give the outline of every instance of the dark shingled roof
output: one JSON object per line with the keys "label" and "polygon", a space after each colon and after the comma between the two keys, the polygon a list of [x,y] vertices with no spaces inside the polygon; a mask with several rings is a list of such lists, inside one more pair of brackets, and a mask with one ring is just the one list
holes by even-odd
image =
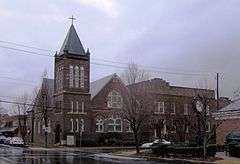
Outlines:
{"label": "dark shingled roof", "polygon": [[62,47],[61,47],[59,55],[60,55],[64,54],[64,51],[66,51],[71,54],[78,55],[85,55],[85,51],[81,42],[73,25],[72,24],[63,43]]}
{"label": "dark shingled roof", "polygon": [[116,74],[111,74],[111,75],[103,77],[103,78],[97,80],[90,83],[90,89],[91,99],[93,99],[106,85],[110,80],[117,76]]}

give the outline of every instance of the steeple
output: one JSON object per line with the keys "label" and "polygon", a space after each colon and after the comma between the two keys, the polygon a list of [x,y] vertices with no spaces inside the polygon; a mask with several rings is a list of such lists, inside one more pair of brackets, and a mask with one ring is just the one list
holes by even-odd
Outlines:
{"label": "steeple", "polygon": [[81,42],[79,38],[75,29],[74,25],[72,24],[70,27],[70,28],[64,41],[60,50],[59,55],[61,55],[65,53],[66,52],[70,54],[77,55],[86,55],[85,51]]}

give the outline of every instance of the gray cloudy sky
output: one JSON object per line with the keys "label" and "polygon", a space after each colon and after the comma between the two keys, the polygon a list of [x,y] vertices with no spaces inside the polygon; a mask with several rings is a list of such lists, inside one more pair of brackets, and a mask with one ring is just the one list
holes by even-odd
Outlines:
{"label": "gray cloudy sky", "polygon": [[[67,18],[73,15],[78,19],[75,22],[75,26],[85,48],[89,47],[91,52],[91,58],[93,62],[104,63],[102,59],[110,60],[120,62],[127,62],[131,61],[150,67],[158,67],[158,73],[151,73],[155,76],[163,78],[174,85],[178,85],[194,87],[206,87],[215,89],[215,72],[221,72],[221,96],[233,96],[233,92],[240,86],[239,70],[240,56],[240,24],[238,18],[240,14],[239,8],[240,4],[239,0],[139,0],[50,0],[33,1],[21,0],[13,0],[9,1],[0,0],[0,95],[13,97],[18,95],[25,91],[30,92],[39,83],[40,77],[44,69],[47,69],[51,78],[53,75],[53,58],[29,54],[4,48],[2,46],[12,47],[37,52],[43,54],[54,55],[54,52],[59,50],[69,28],[70,22]],[[123,69],[100,65],[91,65],[91,80],[94,80],[114,72],[121,72]],[[35,50],[4,43],[2,41],[7,41],[52,50],[53,52]],[[202,73],[205,76],[181,75],[181,73],[190,74]],[[178,74],[169,74],[165,72],[173,72]],[[20,79],[15,80],[9,78]]]}

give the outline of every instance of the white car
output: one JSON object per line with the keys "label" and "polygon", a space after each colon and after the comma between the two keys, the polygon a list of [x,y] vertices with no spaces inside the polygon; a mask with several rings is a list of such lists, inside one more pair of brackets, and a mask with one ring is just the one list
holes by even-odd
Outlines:
{"label": "white car", "polygon": [[145,143],[141,145],[141,148],[149,148],[155,143],[160,143],[168,145],[172,144],[171,143],[170,141],[166,141],[165,139],[158,139],[154,140],[154,141],[149,143]]}
{"label": "white car", "polygon": [[8,144],[6,145],[10,144],[10,140],[13,139],[11,137],[7,137],[4,141],[4,144]]}
{"label": "white car", "polygon": [[15,137],[11,138],[11,139],[9,143],[10,145],[17,146],[23,146],[24,144],[23,139],[18,137]]}

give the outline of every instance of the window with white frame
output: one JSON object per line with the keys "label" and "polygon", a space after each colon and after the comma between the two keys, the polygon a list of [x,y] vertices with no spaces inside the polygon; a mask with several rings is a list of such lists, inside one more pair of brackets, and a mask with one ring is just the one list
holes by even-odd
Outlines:
{"label": "window with white frame", "polygon": [[189,115],[188,106],[188,104],[184,104],[184,115]]}
{"label": "window with white frame", "polygon": [[48,133],[51,133],[51,120],[48,120]]}
{"label": "window with white frame", "polygon": [[155,113],[158,114],[164,114],[165,111],[164,106],[164,102],[162,101],[158,102],[157,103],[157,107]]}
{"label": "window with white frame", "polygon": [[76,113],[79,113],[79,103],[80,102],[76,101]]}
{"label": "window with white frame", "polygon": [[166,119],[164,119],[163,122],[163,127],[161,131],[161,132],[163,135],[167,134],[167,128],[166,123]]}
{"label": "window with white frame", "polygon": [[84,67],[82,65],[80,68],[80,87],[83,88],[84,88]]}
{"label": "window with white frame", "polygon": [[85,105],[83,101],[81,103],[81,113],[84,114],[85,110]]}
{"label": "window with white frame", "polygon": [[133,132],[131,127],[131,123],[128,121],[127,120],[126,132]]}
{"label": "window with white frame", "polygon": [[103,119],[99,118],[96,120],[96,132],[103,132],[104,130],[104,124]]}
{"label": "window with white frame", "polygon": [[113,118],[113,117],[109,119],[108,127],[108,131],[111,132],[122,132],[122,123],[121,118]]}
{"label": "window with white frame", "polygon": [[79,130],[79,121],[80,120],[76,119],[76,132],[80,131]]}
{"label": "window with white frame", "polygon": [[189,133],[189,125],[185,125],[185,133]]}
{"label": "window with white frame", "polygon": [[63,67],[61,66],[60,68],[59,66],[56,72],[56,89],[58,90],[62,89],[63,85],[62,87],[62,82],[63,76],[62,78],[63,72],[62,74]]}
{"label": "window with white frame", "polygon": [[175,114],[175,103],[171,103],[171,114]]}
{"label": "window with white frame", "polygon": [[77,66],[75,66],[74,70],[75,68],[75,78],[74,76],[75,82],[75,87],[78,88],[79,88],[79,67]]}
{"label": "window with white frame", "polygon": [[71,123],[71,132],[74,132],[74,121],[71,117],[70,121]]}
{"label": "window with white frame", "polygon": [[111,108],[121,108],[122,106],[122,98],[118,91],[112,90],[114,91],[111,91],[108,95],[107,100],[108,98],[107,105],[110,109]]}
{"label": "window with white frame", "polygon": [[153,136],[154,138],[158,138],[157,135],[157,129],[154,129],[154,130],[153,134],[154,132]]}
{"label": "window with white frame", "polygon": [[42,133],[41,132],[41,121],[38,121],[38,134]]}
{"label": "window with white frame", "polygon": [[59,78],[59,85],[61,86],[59,86],[61,90],[63,87],[63,67],[60,67]]}
{"label": "window with white frame", "polygon": [[71,101],[70,102],[71,113],[75,112],[74,111],[74,103],[75,102]]}
{"label": "window with white frame", "polygon": [[73,83],[74,85],[73,80],[73,76],[74,72],[73,67],[71,64],[69,67],[69,87],[72,88],[73,88]]}
{"label": "window with white frame", "polygon": [[85,124],[84,119],[81,118],[80,121],[80,125],[79,123],[80,127],[79,130],[81,130],[81,132],[84,132],[85,128]]}

